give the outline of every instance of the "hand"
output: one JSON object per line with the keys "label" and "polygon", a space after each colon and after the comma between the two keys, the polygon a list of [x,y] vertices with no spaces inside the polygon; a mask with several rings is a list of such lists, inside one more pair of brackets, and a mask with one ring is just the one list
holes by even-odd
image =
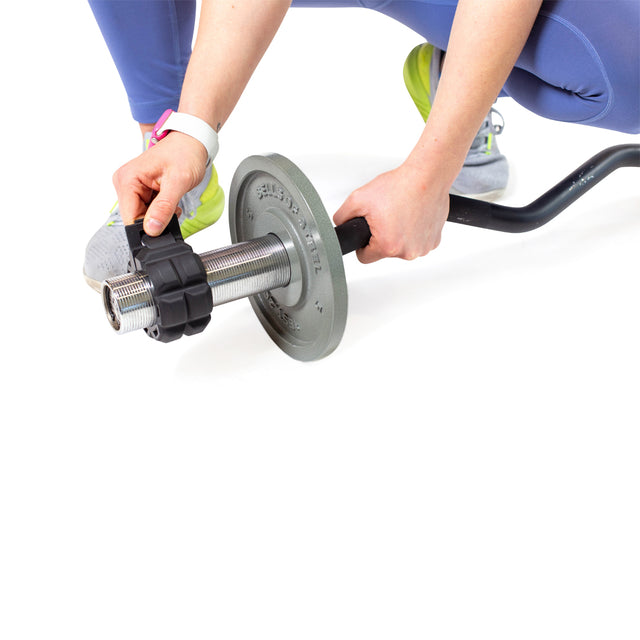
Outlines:
{"label": "hand", "polygon": [[180,198],[200,183],[204,177],[206,167],[207,153],[203,145],[192,137],[174,130],[167,136],[149,149],[120,168],[114,175],[113,180],[118,196],[120,212],[124,224],[130,224],[144,215],[144,230],[148,235],[157,236],[162,232],[177,209]]}
{"label": "hand", "polygon": [[364,263],[369,263],[388,257],[395,257],[411,260],[425,255],[440,244],[441,232],[448,215],[449,207],[448,187],[429,177],[423,168],[417,168],[406,163],[397,168],[381,175],[351,194],[333,217],[335,224],[339,225],[354,217],[362,216],[367,219],[372,235],[368,246],[357,251],[358,259]]}

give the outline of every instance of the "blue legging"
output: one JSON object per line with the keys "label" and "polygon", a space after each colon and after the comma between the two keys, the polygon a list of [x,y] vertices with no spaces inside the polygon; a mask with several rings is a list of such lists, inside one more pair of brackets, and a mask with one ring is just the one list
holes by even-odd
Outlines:
{"label": "blue legging", "polygon": [[[527,42],[501,93],[509,96],[534,113],[555,120],[578,123],[629,133],[640,133],[640,0],[556,0],[544,2]],[[138,122],[153,123],[168,108],[177,108],[187,63],[190,58],[196,7],[195,0],[88,0],[125,86],[133,116]],[[458,0],[294,0],[292,7],[362,7],[376,10],[399,21],[439,48],[445,50]]]}

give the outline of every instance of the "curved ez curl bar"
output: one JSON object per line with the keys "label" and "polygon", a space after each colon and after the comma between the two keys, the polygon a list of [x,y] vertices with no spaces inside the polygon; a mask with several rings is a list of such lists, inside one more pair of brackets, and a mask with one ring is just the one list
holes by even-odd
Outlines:
{"label": "curved ez curl bar", "polygon": [[[330,354],[339,344],[346,324],[347,310],[347,291],[342,256],[368,244],[371,234],[365,218],[356,218],[334,228],[315,189],[297,166],[282,156],[273,154],[266,156],[251,156],[241,163],[233,178],[229,195],[229,220],[233,245],[197,255],[182,240],[176,218],[159,238],[150,238],[142,231],[140,222],[126,229],[131,249],[130,272],[103,283],[103,298],[106,314],[113,328],[120,333],[143,329],[154,339],[166,342],[202,331],[207,324],[213,307],[248,296],[259,319],[270,336],[288,355],[300,360],[315,360]],[[448,221],[498,231],[519,233],[536,229],[550,221],[613,171],[622,167],[640,167],[640,144],[627,144],[608,148],[593,157],[533,202],[523,207],[512,207],[451,195]]]}
{"label": "curved ez curl bar", "polygon": [[[546,224],[616,169],[624,167],[640,167],[640,144],[626,144],[607,148],[594,156],[541,196],[526,206],[518,207],[511,207],[455,195],[450,195],[450,209],[447,221],[501,232],[520,233],[534,230]],[[348,249],[345,253],[366,246],[370,235],[364,218],[358,218],[344,224],[353,227],[341,241]],[[340,236],[341,232],[339,227],[335,230]],[[351,234],[356,236],[352,241]]]}

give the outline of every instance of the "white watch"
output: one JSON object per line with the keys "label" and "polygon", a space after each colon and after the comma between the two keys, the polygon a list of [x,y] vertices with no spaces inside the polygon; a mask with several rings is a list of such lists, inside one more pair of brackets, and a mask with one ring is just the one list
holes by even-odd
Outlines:
{"label": "white watch", "polygon": [[153,146],[160,140],[164,138],[171,130],[184,133],[196,139],[205,147],[208,156],[207,167],[212,163],[218,151],[219,145],[217,132],[208,124],[200,118],[189,114],[177,112],[170,109],[164,112],[156,124],[153,130],[149,146]]}

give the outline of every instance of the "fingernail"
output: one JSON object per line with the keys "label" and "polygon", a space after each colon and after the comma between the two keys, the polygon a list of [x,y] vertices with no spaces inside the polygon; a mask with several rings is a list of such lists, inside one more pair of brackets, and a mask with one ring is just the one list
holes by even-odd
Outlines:
{"label": "fingernail", "polygon": [[157,220],[152,218],[148,218],[145,223],[145,231],[150,235],[158,235],[162,230],[162,224]]}

